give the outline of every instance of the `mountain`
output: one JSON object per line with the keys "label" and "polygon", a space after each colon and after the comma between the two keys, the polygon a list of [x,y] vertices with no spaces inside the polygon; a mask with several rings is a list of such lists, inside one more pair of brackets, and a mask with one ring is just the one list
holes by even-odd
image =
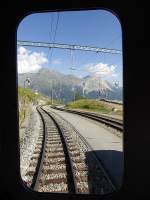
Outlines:
{"label": "mountain", "polygon": [[65,103],[74,99],[74,94],[77,93],[81,95],[83,95],[88,98],[99,98],[99,94],[102,98],[108,97],[109,99],[122,100],[122,88],[116,88],[112,86],[109,82],[96,77],[88,76],[87,76],[83,78],[79,78],[73,75],[66,75],[62,73],[52,70],[45,68],[40,69],[37,73],[29,73],[19,74],[18,77],[18,85],[26,88],[27,84],[25,80],[28,78],[30,79],[30,85],[29,87],[34,90],[37,90],[45,95],[50,96],[53,94],[53,98],[55,98],[59,100],[63,100]]}
{"label": "mountain", "polygon": [[107,90],[113,91],[112,90],[111,86],[112,87],[108,82],[103,80],[98,77],[88,76],[87,76],[83,78],[84,86],[85,89],[88,93],[94,90],[95,91],[99,91],[99,89],[102,93],[103,92]]}
{"label": "mountain", "polygon": [[83,78],[84,91],[84,95],[89,98],[95,98],[93,99],[100,98],[106,98],[112,100],[118,100],[122,101],[122,87],[118,87],[118,88],[114,86],[110,83],[109,82],[98,77],[91,76],[87,76]]}
{"label": "mountain", "polygon": [[19,74],[18,79],[18,85],[23,86],[27,77],[28,78],[30,79],[30,88],[34,90],[37,90],[42,93],[48,96],[51,96],[52,92],[52,88],[53,90],[53,97],[60,100],[67,102],[73,99],[74,98],[74,94],[72,90],[72,88],[76,88],[76,91],[78,91],[80,87],[81,83],[81,79],[78,78],[72,75],[65,75],[59,72],[52,70],[44,68],[35,73],[29,73]]}

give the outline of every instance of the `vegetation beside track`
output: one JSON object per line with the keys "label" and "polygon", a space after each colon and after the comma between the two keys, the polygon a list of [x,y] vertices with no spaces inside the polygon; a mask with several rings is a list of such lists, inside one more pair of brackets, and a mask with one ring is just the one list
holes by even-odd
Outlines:
{"label": "vegetation beside track", "polygon": [[[40,104],[41,101],[43,103],[41,104],[51,105],[52,103],[51,99],[48,97],[40,93],[38,93],[29,88],[24,88],[19,86],[18,89],[18,99],[19,115],[19,127],[21,127],[22,123],[23,123],[29,110],[30,105],[35,105]],[[57,100],[53,99],[53,104],[56,105],[62,104],[62,102]]]}
{"label": "vegetation beside track", "polygon": [[26,88],[18,87],[18,102],[19,106],[18,104],[19,108],[19,128],[23,122],[25,118],[30,104],[35,104],[37,103],[37,99],[41,96],[40,95],[35,93],[35,92],[28,88]]}
{"label": "vegetation beside track", "polygon": [[79,109],[89,111],[99,112],[105,114],[111,114],[122,115],[123,113],[122,109],[115,109],[115,107],[114,106],[109,104],[109,103],[104,102],[90,99],[81,99],[79,100],[73,101],[68,103],[66,106],[68,108],[75,109]]}
{"label": "vegetation beside track", "polygon": [[46,104],[49,105],[60,105],[65,104],[63,102],[59,100],[53,99],[53,104],[51,100],[46,101]]}

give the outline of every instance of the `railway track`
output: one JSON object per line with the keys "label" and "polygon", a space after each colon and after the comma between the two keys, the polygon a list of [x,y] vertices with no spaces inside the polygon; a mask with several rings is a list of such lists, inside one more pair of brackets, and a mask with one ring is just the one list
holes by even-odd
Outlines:
{"label": "railway track", "polygon": [[73,110],[69,109],[59,108],[55,106],[52,107],[52,108],[63,111],[75,114],[86,117],[87,118],[103,123],[106,125],[118,130],[119,131],[123,132],[121,131],[123,131],[123,121],[118,119],[115,119],[111,117],[104,116],[97,114],[88,112],[80,111]]}
{"label": "railway track", "polygon": [[51,192],[72,193],[76,194],[80,193],[93,194],[105,194],[113,192],[116,188],[115,187],[105,172],[100,163],[96,158],[90,147],[86,142],[75,129],[71,124],[55,113],[44,110],[42,107],[38,107],[37,110],[40,116],[43,127],[39,136],[33,156],[32,156],[30,165],[28,170],[26,174],[27,180],[27,185],[33,189],[40,192]]}

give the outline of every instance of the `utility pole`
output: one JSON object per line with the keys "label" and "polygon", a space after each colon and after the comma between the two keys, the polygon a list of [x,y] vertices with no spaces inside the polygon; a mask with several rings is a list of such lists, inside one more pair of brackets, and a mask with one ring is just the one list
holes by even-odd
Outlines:
{"label": "utility pole", "polygon": [[53,81],[51,81],[51,104],[53,104]]}
{"label": "utility pole", "polygon": [[101,86],[100,79],[99,80],[99,101],[101,99],[101,95],[100,86]]}
{"label": "utility pole", "polygon": [[85,82],[83,82],[82,85],[82,93],[83,97],[85,97],[84,93],[85,87]]}
{"label": "utility pole", "polygon": [[107,101],[108,96],[108,92],[106,88],[105,91],[105,97]]}
{"label": "utility pole", "polygon": [[75,88],[74,87],[72,88],[73,94],[73,101],[75,101]]}
{"label": "utility pole", "polygon": [[51,100],[51,104],[53,104],[53,80],[49,80],[48,82],[50,86],[50,95],[49,95]]}
{"label": "utility pole", "polygon": [[107,90],[107,98],[109,101],[109,90]]}

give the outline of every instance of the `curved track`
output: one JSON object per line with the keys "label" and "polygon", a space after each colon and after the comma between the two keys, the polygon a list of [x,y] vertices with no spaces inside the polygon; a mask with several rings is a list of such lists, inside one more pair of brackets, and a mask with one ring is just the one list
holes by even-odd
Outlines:
{"label": "curved track", "polygon": [[87,153],[91,150],[89,146],[86,142],[75,129],[70,123],[55,114],[55,113],[47,111],[40,107],[37,110],[41,118],[43,125],[43,132],[39,136],[33,156],[32,155],[30,166],[26,176],[28,176],[28,186],[37,191],[42,192],[51,192],[74,193],[104,194],[113,192],[115,190],[115,186],[114,186],[102,167],[100,163],[93,154],[87,158]]}
{"label": "curved track", "polygon": [[88,112],[80,111],[73,110],[69,109],[59,108],[55,106],[51,107],[58,110],[59,110],[68,112],[80,115],[84,117],[86,117],[93,120],[106,124],[106,125],[118,130],[122,132],[123,130],[123,124],[122,120],[112,118],[112,117],[103,116],[98,114]]}

